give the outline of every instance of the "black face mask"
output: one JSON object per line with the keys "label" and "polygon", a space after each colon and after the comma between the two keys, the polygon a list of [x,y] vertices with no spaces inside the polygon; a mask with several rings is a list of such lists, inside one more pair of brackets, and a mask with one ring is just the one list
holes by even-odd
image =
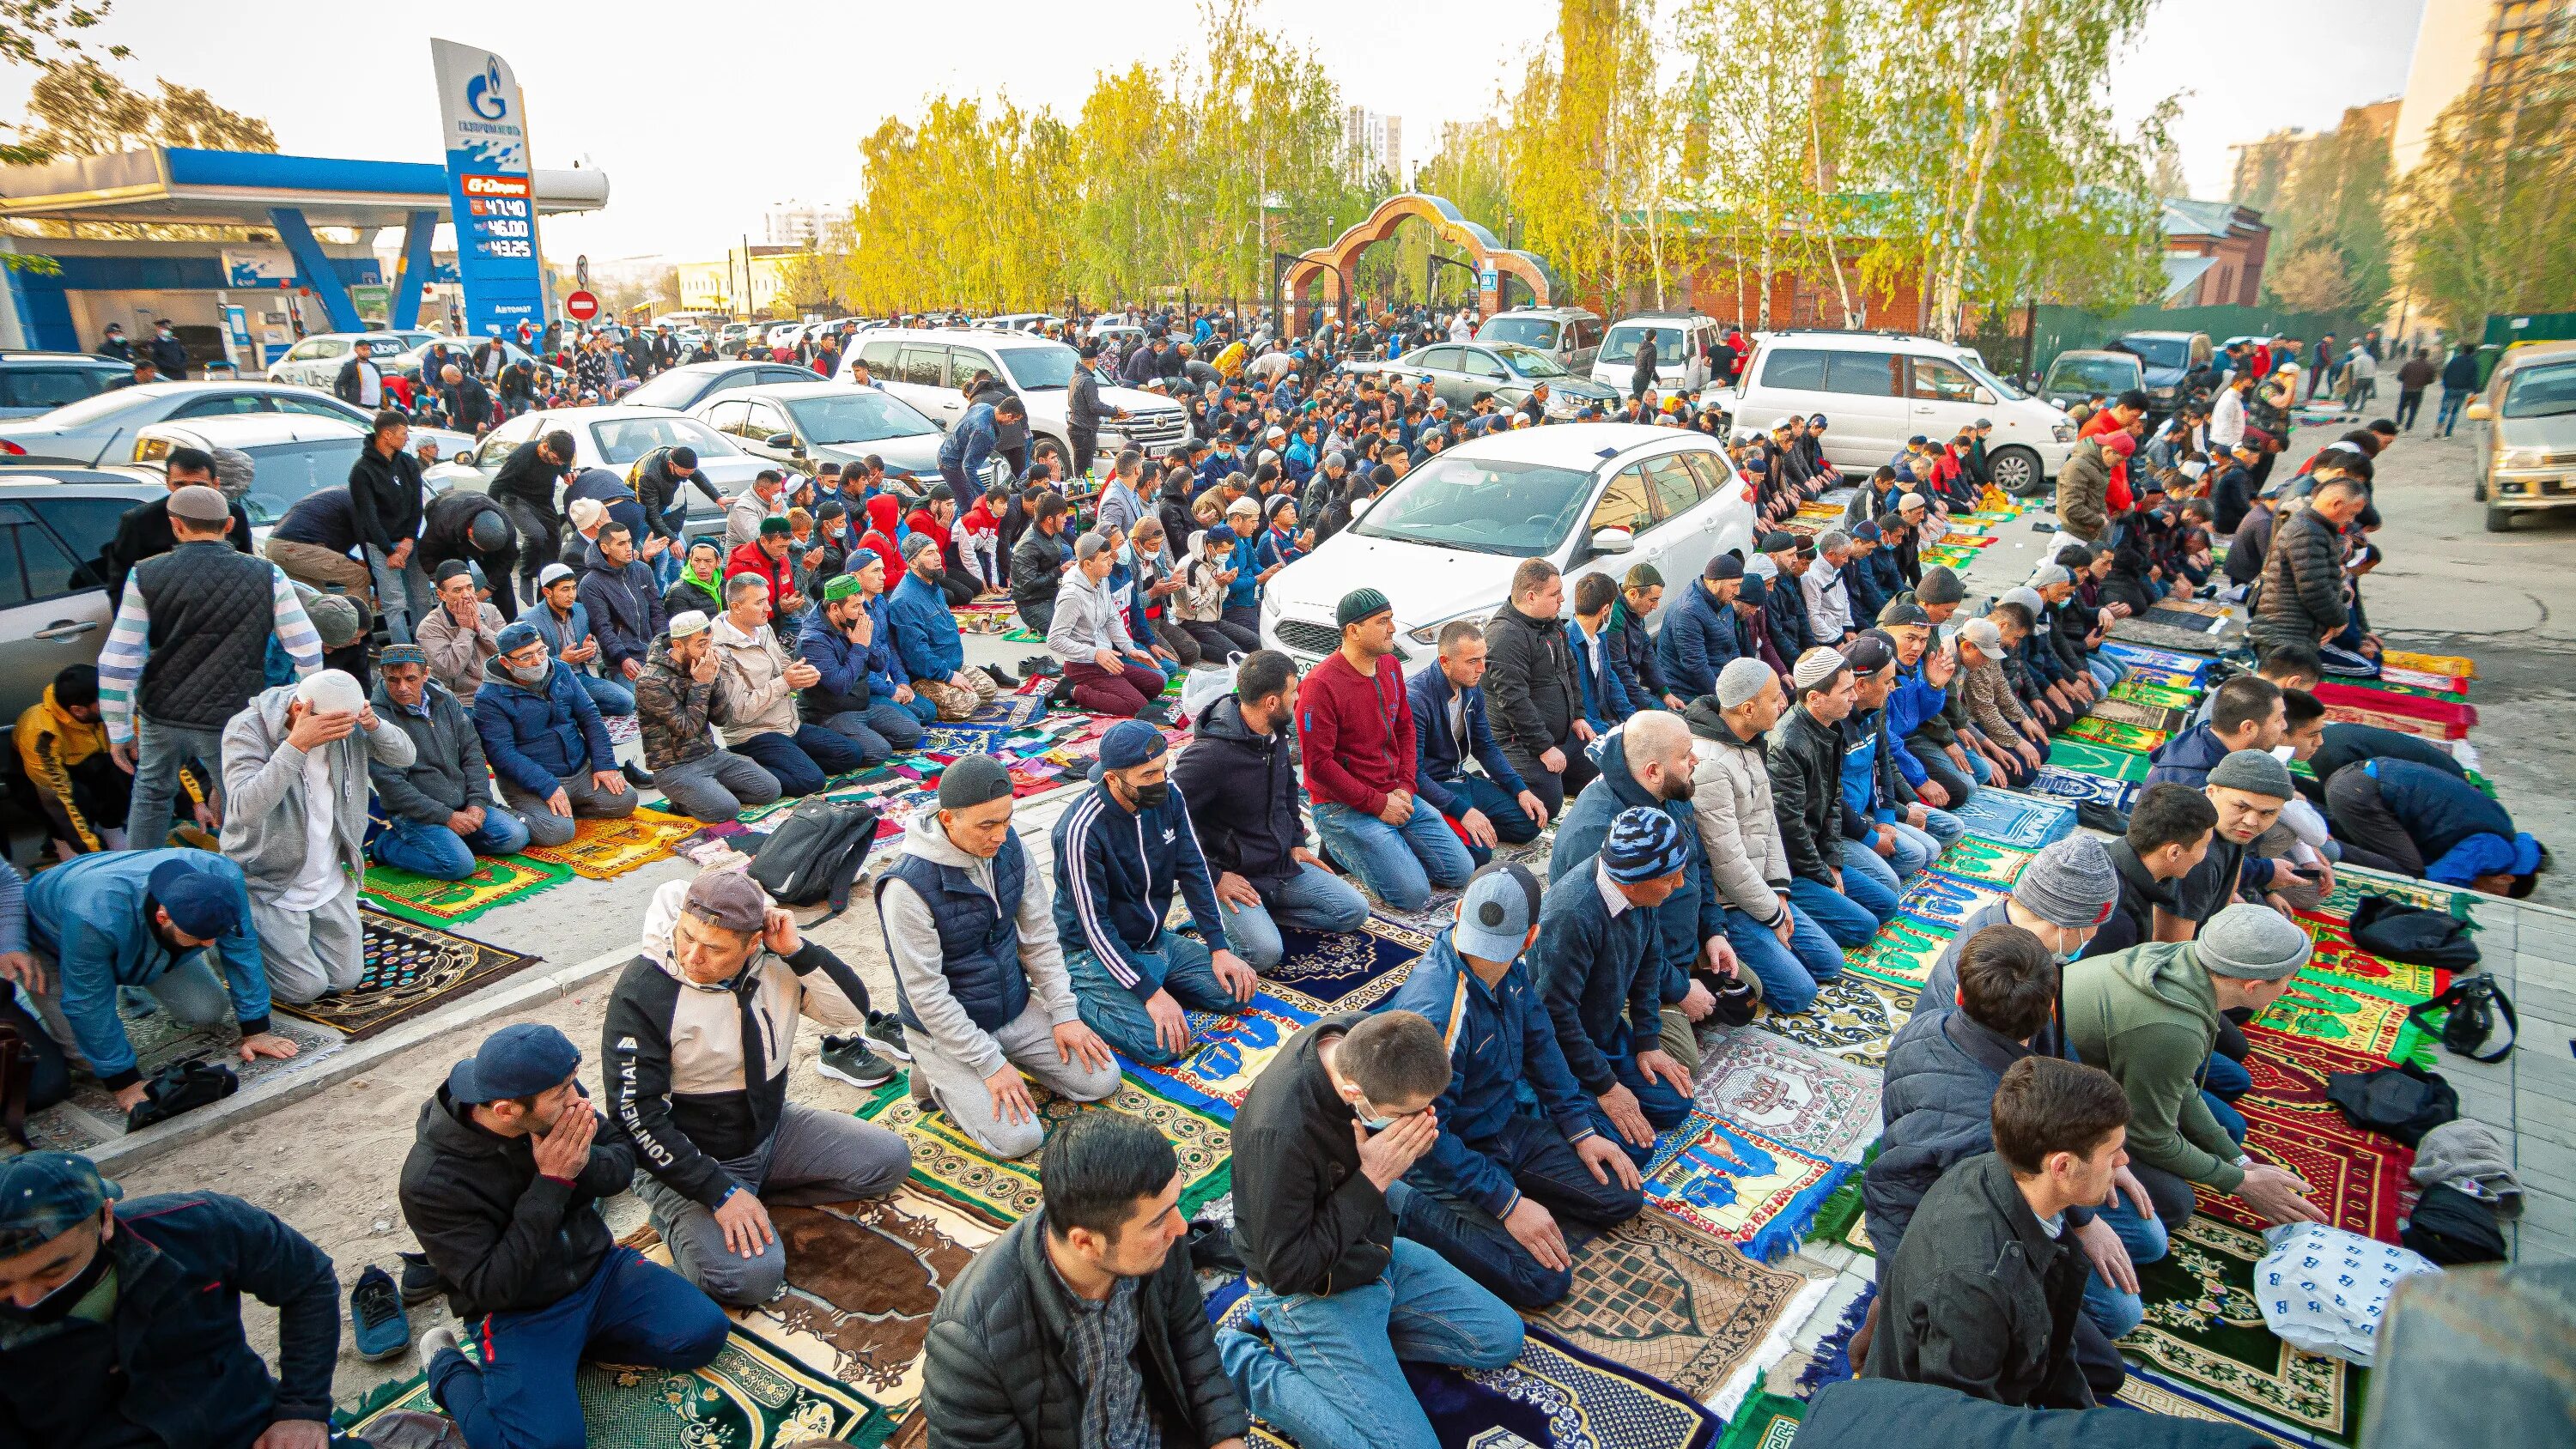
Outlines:
{"label": "black face mask", "polygon": [[105,1245],[101,1242],[86,1268],[31,1308],[20,1309],[13,1304],[0,1305],[0,1315],[31,1324],[55,1324],[66,1318],[95,1288],[113,1266],[113,1260]]}
{"label": "black face mask", "polygon": [[1139,811],[1160,808],[1169,800],[1170,786],[1168,780],[1131,787]]}

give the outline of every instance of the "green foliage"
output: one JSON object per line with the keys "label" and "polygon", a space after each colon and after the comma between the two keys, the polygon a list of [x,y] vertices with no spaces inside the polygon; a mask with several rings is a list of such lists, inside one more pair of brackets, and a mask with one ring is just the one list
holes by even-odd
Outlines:
{"label": "green foliage", "polygon": [[2522,85],[2470,90],[2443,112],[2424,160],[2408,175],[2395,214],[2414,304],[2440,320],[2456,336],[2478,337],[2489,314],[2576,310],[2576,139],[2576,36],[2561,34],[2550,48],[2530,58]]}
{"label": "green foliage", "polygon": [[2349,123],[2290,147],[2275,146],[2256,151],[2239,201],[2260,210],[2272,230],[2264,291],[2282,304],[2313,312],[2376,304],[2389,289],[2390,242],[2382,215],[2394,182],[2389,143],[2383,134]]}
{"label": "green foliage", "polygon": [[278,150],[274,134],[266,121],[221,107],[205,90],[158,80],[159,96],[141,94],[90,59],[76,58],[48,63],[30,91],[27,119],[20,127],[26,148],[49,155],[101,156],[154,145],[269,152]]}

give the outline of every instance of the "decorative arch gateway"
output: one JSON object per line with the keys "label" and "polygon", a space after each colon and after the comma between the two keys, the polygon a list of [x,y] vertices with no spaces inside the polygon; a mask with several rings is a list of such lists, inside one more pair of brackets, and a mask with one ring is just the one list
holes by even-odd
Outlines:
{"label": "decorative arch gateway", "polygon": [[1505,248],[1487,228],[1469,220],[1446,198],[1419,193],[1403,193],[1388,198],[1329,245],[1302,254],[1287,268],[1283,278],[1292,335],[1302,336],[1312,329],[1323,280],[1330,275],[1334,301],[1348,304],[1352,272],[1362,251],[1392,238],[1401,222],[1412,218],[1429,223],[1443,240],[1466,248],[1479,275],[1478,317],[1489,317],[1501,309],[1501,281],[1507,275],[1520,279],[1530,290],[1535,306],[1551,306],[1558,282],[1544,260],[1532,252]]}

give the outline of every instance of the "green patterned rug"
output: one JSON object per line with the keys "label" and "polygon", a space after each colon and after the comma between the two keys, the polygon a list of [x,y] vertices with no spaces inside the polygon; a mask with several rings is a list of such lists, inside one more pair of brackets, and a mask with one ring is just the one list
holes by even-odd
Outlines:
{"label": "green patterned rug", "polygon": [[2335,1359],[2306,1354],[2288,1346],[2267,1329],[2254,1290],[2254,1268],[2266,1247],[2261,1235],[2198,1214],[2174,1231],[2166,1258],[2137,1268],[2147,1309],[2141,1326],[2119,1342],[2122,1349],[2181,1381],[2255,1413],[2335,1444],[2356,1443],[2367,1372]]}
{"label": "green patterned rug", "polygon": [[370,863],[362,884],[364,901],[386,912],[427,926],[440,927],[471,921],[489,911],[551,888],[574,876],[572,867],[522,855],[503,857],[477,857],[475,871],[462,881],[441,880]]}
{"label": "green patterned rug", "polygon": [[[939,1198],[960,1205],[999,1225],[1011,1224],[1037,1208],[1042,1200],[1036,1158],[1005,1162],[986,1154],[940,1110],[923,1111],[911,1098],[906,1078],[898,1076],[857,1109],[856,1116],[902,1133],[913,1152],[912,1182]],[[1032,1081],[1027,1086],[1048,1132],[1083,1110],[1117,1110],[1144,1120],[1171,1141],[1185,1181],[1178,1205],[1185,1215],[1230,1190],[1230,1133],[1223,1122],[1140,1086],[1132,1077],[1105,1103],[1077,1104],[1059,1097]]]}
{"label": "green patterned rug", "polygon": [[2048,762],[2064,768],[2124,783],[2143,782],[2150,768],[2149,761],[2142,755],[2080,738],[2061,736],[2052,741],[2047,757]]}
{"label": "green patterned rug", "polygon": [[1791,1449],[1798,1435],[1805,1406],[1802,1401],[1761,1391],[1748,1396],[1729,1423],[1716,1449]]}

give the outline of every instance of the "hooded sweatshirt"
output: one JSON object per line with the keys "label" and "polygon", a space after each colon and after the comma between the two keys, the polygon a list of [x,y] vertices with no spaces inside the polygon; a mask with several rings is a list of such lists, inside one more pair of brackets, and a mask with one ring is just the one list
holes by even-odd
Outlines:
{"label": "hooded sweatshirt", "polygon": [[[917,889],[898,875],[888,873],[877,889],[877,903],[906,1016],[905,1030],[925,1032],[939,1054],[982,1077],[990,1077],[1008,1063],[993,1034],[974,1022],[952,987],[932,911]],[[1009,902],[1019,965],[1027,977],[1030,999],[1054,1026],[1078,1020],[1078,1003],[1067,971],[1044,872],[1031,865],[1025,869],[1017,901]],[[932,804],[910,821],[900,854],[959,872],[989,898],[995,895],[996,862],[961,851],[946,835]],[[1019,849],[1015,830],[1004,849]],[[991,907],[997,916],[1005,906],[996,899]]]}
{"label": "hooded sweatshirt", "polygon": [[14,739],[25,777],[55,799],[88,852],[104,848],[99,830],[122,828],[122,820],[89,821],[76,806],[71,771],[106,749],[105,722],[81,722],[58,702],[53,686],[47,685],[40,701],[22,713],[15,726]]}
{"label": "hooded sweatshirt", "polygon": [[[266,897],[284,896],[310,870],[316,845],[328,855],[332,874],[344,868],[352,880],[364,877],[370,761],[399,770],[415,764],[415,745],[400,727],[380,715],[374,730],[357,730],[324,746],[318,758],[288,743],[288,710],[299,686],[281,685],[261,692],[225,727],[223,755],[226,798],[221,843],[224,855],[241,865],[250,890]],[[319,821],[307,812],[319,801],[327,801],[329,819]],[[314,788],[317,772],[327,794]]]}
{"label": "hooded sweatshirt", "polygon": [[2081,1061],[2106,1070],[2122,1084],[2132,1107],[2127,1149],[2132,1159],[2222,1192],[2234,1192],[2244,1178],[2240,1148],[2217,1122],[2201,1094],[2201,1075],[2223,1022],[2212,981],[2194,943],[2150,943],[2105,956],[2083,958],[2064,968],[2063,1011],[2068,1041]]}

